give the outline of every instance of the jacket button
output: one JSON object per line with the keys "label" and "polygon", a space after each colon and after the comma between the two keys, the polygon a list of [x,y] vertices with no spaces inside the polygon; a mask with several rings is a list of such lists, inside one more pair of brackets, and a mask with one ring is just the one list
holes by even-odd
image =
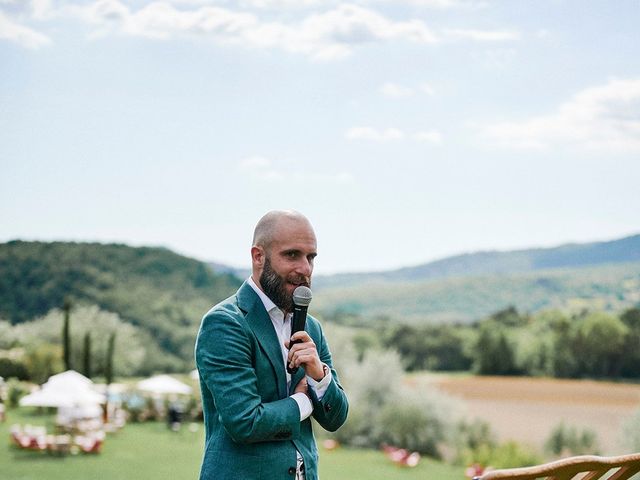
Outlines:
{"label": "jacket button", "polygon": [[330,412],[331,410],[331,406],[330,404],[326,404],[324,407],[324,408],[326,412]]}
{"label": "jacket button", "polygon": [[294,467],[290,467],[288,470],[289,475],[295,475],[296,471],[296,468]]}

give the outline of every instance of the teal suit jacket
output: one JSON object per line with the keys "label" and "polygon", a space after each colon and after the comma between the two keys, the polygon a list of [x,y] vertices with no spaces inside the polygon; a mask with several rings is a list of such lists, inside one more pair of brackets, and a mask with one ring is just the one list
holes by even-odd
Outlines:
{"label": "teal suit jacket", "polygon": [[[245,282],[235,295],[214,306],[203,318],[196,342],[195,355],[199,374],[205,425],[205,448],[200,475],[200,480],[261,480],[293,479],[295,474],[296,450],[303,456],[307,480],[316,480],[318,455],[310,418],[300,421],[299,406],[289,395],[304,375],[302,367],[292,376],[291,387],[287,392],[284,361],[276,332],[262,302],[251,286]],[[333,379],[320,402],[310,388],[313,407],[313,418],[326,430],[335,431],[346,421],[348,402],[332,364],[331,355],[319,321],[308,315],[305,329],[316,344],[320,360],[330,367]]]}

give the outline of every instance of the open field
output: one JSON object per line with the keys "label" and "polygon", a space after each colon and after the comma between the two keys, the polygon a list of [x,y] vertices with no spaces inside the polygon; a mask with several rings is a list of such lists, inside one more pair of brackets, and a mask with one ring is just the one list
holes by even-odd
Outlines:
{"label": "open field", "polygon": [[[640,385],[603,382],[501,377],[476,377],[465,375],[440,375],[421,373],[409,376],[408,381],[415,386],[436,385],[444,391],[463,400],[469,416],[482,418],[490,423],[501,439],[512,439],[540,448],[552,429],[561,421],[580,427],[587,427],[597,432],[602,454],[620,454],[626,452],[618,442],[622,424],[640,404]],[[13,423],[51,426],[51,418],[25,409],[9,410],[7,422],[0,424],[0,480],[77,480],[89,478],[104,480],[151,479],[155,480],[196,479],[203,445],[203,427],[199,423],[193,432],[186,427],[177,433],[169,431],[163,423],[129,424],[122,431],[108,436],[102,454],[93,456],[82,455],[59,458],[43,454],[15,450],[9,446],[9,427]],[[366,480],[423,479],[464,480],[463,469],[424,459],[416,469],[401,469],[392,464],[380,451],[341,449],[326,452],[321,448],[320,472],[323,480],[340,480],[347,478]]]}
{"label": "open field", "polygon": [[[119,432],[108,436],[101,454],[58,457],[27,451],[19,451],[9,446],[9,428],[12,423],[30,423],[34,425],[50,425],[51,417],[30,415],[20,409],[10,411],[8,421],[0,424],[0,480],[83,480],[88,479],[111,480],[182,480],[197,479],[203,444],[203,428],[200,423],[195,433],[185,427],[178,433],[169,431],[163,423],[129,424]],[[320,472],[322,480],[341,480],[346,478],[364,480],[464,480],[463,468],[451,466],[425,459],[414,469],[400,468],[391,463],[381,452],[369,450],[354,450],[342,448],[327,452],[320,447]]]}
{"label": "open field", "polygon": [[618,454],[626,452],[621,442],[621,430],[625,421],[640,405],[640,385],[597,381],[532,378],[456,376],[420,374],[410,377],[409,381],[418,386],[425,383],[435,384],[444,391],[464,400],[469,417],[477,417],[489,422],[501,439],[511,439],[540,448],[554,427],[562,421],[569,425],[595,430],[602,454]]}

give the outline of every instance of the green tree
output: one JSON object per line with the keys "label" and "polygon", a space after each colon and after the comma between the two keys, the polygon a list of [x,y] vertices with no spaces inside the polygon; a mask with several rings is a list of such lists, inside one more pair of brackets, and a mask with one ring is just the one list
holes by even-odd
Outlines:
{"label": "green tree", "polygon": [[575,426],[568,426],[561,422],[553,430],[545,443],[545,449],[548,453],[556,456],[567,455],[581,455],[590,454],[594,455],[598,454],[598,449],[597,434],[592,430],[583,428],[580,432]]}
{"label": "green tree", "polygon": [[554,376],[562,378],[574,378],[580,373],[580,369],[573,339],[574,335],[571,320],[565,317],[562,317],[555,320],[553,324],[554,335],[552,359],[552,368]]}
{"label": "green tree", "polygon": [[113,368],[115,349],[116,332],[114,331],[110,333],[108,340],[108,344],[106,352],[105,367],[105,382],[108,387],[113,381],[113,377],[114,373]]}
{"label": "green tree", "polygon": [[87,378],[91,378],[92,374],[91,363],[91,334],[88,330],[84,336],[83,364],[84,370],[84,374]]}
{"label": "green tree", "polygon": [[640,378],[640,308],[632,308],[627,310],[620,316],[620,320],[627,326],[628,332],[624,343],[620,371],[621,376],[631,378]]}
{"label": "green tree", "polygon": [[517,327],[526,325],[530,319],[527,316],[521,315],[518,311],[515,306],[512,305],[491,315],[490,318],[496,322],[506,327]]}
{"label": "green tree", "polygon": [[[86,333],[91,332],[92,340],[91,345],[92,359],[91,364],[92,376],[103,375],[105,370],[106,351],[108,346],[107,340],[112,332],[118,331],[118,354],[113,357],[113,369],[120,375],[140,374],[149,365],[143,365],[147,352],[155,346],[152,355],[161,356],[163,352],[139,329],[127,323],[123,322],[117,314],[101,310],[95,306],[80,306],[74,307],[73,314],[73,328],[71,334],[73,348],[71,352],[72,363],[82,369],[83,363],[83,340]],[[59,310],[53,310],[44,317],[31,322],[17,325],[13,327],[13,334],[20,339],[23,345],[37,345],[43,342],[59,343],[59,336],[56,327],[62,323],[63,317],[63,312]]]}
{"label": "green tree", "polygon": [[25,353],[25,360],[31,381],[40,384],[44,383],[51,375],[61,372],[64,366],[62,357],[62,353],[59,345],[48,343],[38,343],[40,344],[30,346]]}
{"label": "green tree", "polygon": [[619,318],[602,312],[595,312],[587,315],[575,324],[573,339],[572,352],[578,362],[581,375],[585,376],[610,377],[619,376],[623,357],[623,349],[629,329]]}
{"label": "green tree", "polygon": [[66,297],[63,304],[63,313],[64,311],[63,324],[62,336],[63,344],[63,353],[64,365],[66,370],[72,370],[71,353],[71,346],[70,323],[70,317],[71,303],[70,299]]}
{"label": "green tree", "polygon": [[506,328],[492,320],[487,320],[480,324],[478,336],[473,354],[474,358],[473,368],[478,374],[493,375],[511,375],[519,373],[515,360],[514,345],[509,341]]}

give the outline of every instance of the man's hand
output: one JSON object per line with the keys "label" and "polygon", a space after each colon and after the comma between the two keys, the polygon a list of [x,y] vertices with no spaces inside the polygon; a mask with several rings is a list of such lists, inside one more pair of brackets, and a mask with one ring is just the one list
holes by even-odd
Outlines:
{"label": "man's hand", "polygon": [[[300,366],[304,369],[306,374],[315,380],[320,381],[325,375],[323,365],[319,358],[315,344],[306,331],[300,331],[291,336],[292,341],[298,340],[302,343],[297,343],[291,346],[288,356],[288,364],[291,368]],[[289,349],[290,342],[285,340],[285,346]]]}
{"label": "man's hand", "polygon": [[309,397],[307,380],[304,376],[296,386],[294,390],[294,394],[297,393],[303,393],[308,397]]}

